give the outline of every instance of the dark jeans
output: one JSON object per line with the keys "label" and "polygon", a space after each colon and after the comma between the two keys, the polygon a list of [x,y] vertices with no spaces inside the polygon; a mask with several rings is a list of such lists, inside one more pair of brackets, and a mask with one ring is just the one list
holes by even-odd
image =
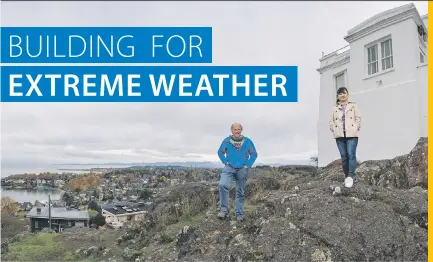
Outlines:
{"label": "dark jeans", "polygon": [[339,150],[342,162],[343,172],[344,170],[345,177],[354,177],[357,164],[356,154],[356,150],[358,142],[358,138],[357,137],[345,138],[347,137],[343,137],[341,138],[337,138],[336,141],[338,149]]}

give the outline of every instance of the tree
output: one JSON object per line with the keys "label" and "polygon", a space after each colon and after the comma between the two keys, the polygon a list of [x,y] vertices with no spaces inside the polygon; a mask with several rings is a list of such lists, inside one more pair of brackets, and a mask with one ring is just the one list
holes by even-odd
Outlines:
{"label": "tree", "polygon": [[152,197],[153,193],[154,192],[150,189],[145,189],[141,191],[139,197],[141,199],[147,199],[151,197]]}
{"label": "tree", "polygon": [[1,222],[1,236],[2,240],[4,239],[13,237],[20,233],[27,230],[26,229],[26,224],[25,220],[18,219],[11,214],[12,213],[4,212],[6,210],[2,210],[0,222]]}
{"label": "tree", "polygon": [[92,223],[92,224],[96,224],[97,226],[101,226],[105,225],[106,221],[105,222],[105,217],[100,213],[98,213],[94,218],[93,216]]}
{"label": "tree", "polygon": [[99,199],[99,191],[97,188],[95,191],[94,189],[93,196],[98,199]]}
{"label": "tree", "polygon": [[88,205],[88,209],[97,210],[95,211],[101,212],[101,207],[95,202],[97,201],[92,200],[90,201],[89,201]]}
{"label": "tree", "polygon": [[66,206],[70,206],[72,205],[74,201],[74,197],[69,193],[68,192],[64,192],[62,196],[62,200],[65,202]]}
{"label": "tree", "polygon": [[77,192],[81,192],[87,189],[91,188],[96,189],[100,184],[100,176],[95,174],[87,174],[89,175],[84,175],[78,176],[72,179],[69,183],[69,188],[73,191]]}
{"label": "tree", "polygon": [[106,201],[110,201],[114,200],[114,196],[113,192],[109,191],[106,191],[103,195],[103,199],[101,200]]}
{"label": "tree", "polygon": [[310,161],[314,163],[316,165],[314,166],[318,166],[318,156],[311,156],[310,159]]}
{"label": "tree", "polygon": [[17,204],[14,200],[7,196],[5,197],[1,197],[1,210],[2,214],[4,212],[11,214],[17,212],[19,209]]}

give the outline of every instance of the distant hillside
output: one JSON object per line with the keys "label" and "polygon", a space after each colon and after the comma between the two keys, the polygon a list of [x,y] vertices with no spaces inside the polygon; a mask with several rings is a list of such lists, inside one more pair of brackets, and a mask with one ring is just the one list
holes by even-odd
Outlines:
{"label": "distant hillside", "polygon": [[221,163],[207,162],[151,162],[147,163],[145,162],[141,162],[133,163],[135,162],[127,163],[110,162],[106,163],[71,163],[59,164],[59,166],[93,166],[93,167],[97,166],[102,167],[119,166],[123,166],[127,167],[132,166],[184,166],[189,167],[194,166],[192,167],[211,168],[216,168],[221,167]]}
{"label": "distant hillside", "polygon": [[[70,163],[60,164],[57,166],[90,166],[94,167],[97,166],[101,168],[105,167],[118,166],[130,167],[133,166],[178,166],[187,167],[210,168],[220,168],[224,165],[218,162],[195,162],[190,162],[144,162],[132,163],[134,162],[128,163],[117,162],[99,163]],[[267,165],[272,166],[295,165],[311,165],[311,162],[307,160],[303,161],[288,161],[285,163],[266,163],[256,162],[255,166]]]}

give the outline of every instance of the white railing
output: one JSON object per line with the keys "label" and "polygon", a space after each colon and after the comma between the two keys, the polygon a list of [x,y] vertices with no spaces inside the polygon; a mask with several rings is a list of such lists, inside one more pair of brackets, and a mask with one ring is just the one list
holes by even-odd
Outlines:
{"label": "white railing", "polygon": [[347,45],[330,53],[322,56],[323,57],[319,60],[323,60],[331,56],[337,55],[341,54],[350,50],[350,45]]}

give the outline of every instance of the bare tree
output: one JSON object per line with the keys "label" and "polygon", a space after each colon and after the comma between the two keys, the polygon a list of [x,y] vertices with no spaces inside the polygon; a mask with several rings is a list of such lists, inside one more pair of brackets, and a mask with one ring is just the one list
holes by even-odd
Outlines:
{"label": "bare tree", "polygon": [[318,156],[311,156],[310,159],[311,162],[313,162],[315,166],[318,166]]}

